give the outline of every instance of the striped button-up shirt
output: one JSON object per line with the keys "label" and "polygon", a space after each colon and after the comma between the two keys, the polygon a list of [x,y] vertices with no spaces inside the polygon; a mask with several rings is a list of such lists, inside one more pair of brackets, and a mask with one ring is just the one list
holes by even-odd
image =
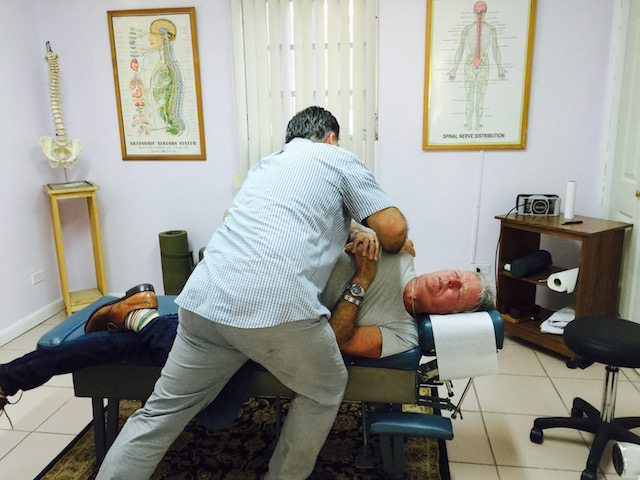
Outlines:
{"label": "striped button-up shirt", "polygon": [[260,161],[250,172],[227,215],[223,225],[215,232],[206,248],[204,258],[195,269],[176,301],[183,308],[216,322],[241,328],[263,328],[287,322],[329,316],[329,310],[319,302],[319,296],[346,241],[351,218],[361,221],[376,212],[391,206],[391,202],[381,189],[368,169],[354,154],[335,146],[302,139],[294,139],[282,150]]}

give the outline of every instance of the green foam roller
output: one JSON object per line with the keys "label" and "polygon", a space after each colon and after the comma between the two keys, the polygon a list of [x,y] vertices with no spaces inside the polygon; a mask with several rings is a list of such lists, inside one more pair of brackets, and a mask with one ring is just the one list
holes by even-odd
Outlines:
{"label": "green foam roller", "polygon": [[159,233],[159,239],[164,289],[165,295],[176,295],[180,293],[193,269],[193,261],[192,254],[189,250],[187,232],[182,230],[173,230]]}

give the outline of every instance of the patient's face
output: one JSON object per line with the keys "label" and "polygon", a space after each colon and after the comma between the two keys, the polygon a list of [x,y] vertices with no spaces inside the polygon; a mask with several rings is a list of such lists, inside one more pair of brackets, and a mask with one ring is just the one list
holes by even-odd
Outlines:
{"label": "patient's face", "polygon": [[403,297],[405,307],[408,312],[413,314],[414,309],[417,315],[424,313],[442,314],[466,311],[472,309],[477,305],[482,288],[479,279],[473,272],[461,270],[444,270],[421,275],[415,278],[406,285]]}

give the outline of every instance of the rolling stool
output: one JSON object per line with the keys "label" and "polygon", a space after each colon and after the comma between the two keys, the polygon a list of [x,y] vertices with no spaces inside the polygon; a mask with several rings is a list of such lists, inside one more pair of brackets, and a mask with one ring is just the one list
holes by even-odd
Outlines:
{"label": "rolling stool", "polygon": [[578,397],[574,399],[570,417],[559,417],[537,418],[530,433],[530,441],[541,444],[543,440],[543,430],[548,428],[563,427],[575,429],[595,434],[585,469],[582,473],[581,480],[596,480],[598,466],[605,447],[609,440],[614,440],[640,444],[640,437],[628,430],[640,426],[640,417],[614,418],[618,375],[619,367],[640,368],[640,324],[611,316],[586,316],[574,320],[565,327],[563,335],[564,341],[571,350],[584,359],[590,362],[597,362],[606,365],[606,375],[601,412],[584,400]]}

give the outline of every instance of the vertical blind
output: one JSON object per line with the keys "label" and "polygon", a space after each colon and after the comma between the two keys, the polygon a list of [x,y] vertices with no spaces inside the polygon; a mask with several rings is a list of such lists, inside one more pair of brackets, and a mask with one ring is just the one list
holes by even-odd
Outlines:
{"label": "vertical blind", "polygon": [[295,113],[311,105],[319,105],[329,110],[340,122],[340,145],[356,154],[373,170],[377,120],[377,82],[378,0],[230,0],[232,17],[239,141],[240,171],[235,178],[237,186],[244,180],[247,170],[265,156],[283,147],[287,122]]}

